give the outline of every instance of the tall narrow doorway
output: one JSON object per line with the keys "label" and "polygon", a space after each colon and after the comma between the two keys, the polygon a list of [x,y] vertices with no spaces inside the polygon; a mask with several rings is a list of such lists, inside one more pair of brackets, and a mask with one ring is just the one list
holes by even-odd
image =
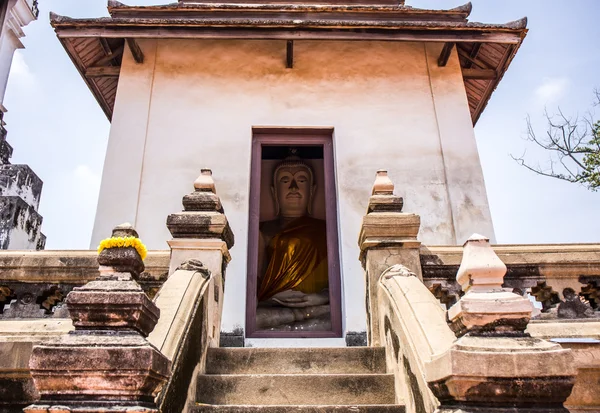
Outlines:
{"label": "tall narrow doorway", "polygon": [[333,128],[262,128],[253,128],[249,216],[246,328],[248,338],[301,338],[342,337],[340,261],[339,254],[336,195],[332,138]]}

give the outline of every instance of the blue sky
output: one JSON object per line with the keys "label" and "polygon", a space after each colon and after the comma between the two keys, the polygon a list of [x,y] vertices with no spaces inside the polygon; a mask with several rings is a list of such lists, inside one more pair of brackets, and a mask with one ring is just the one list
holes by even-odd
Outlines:
{"label": "blue sky", "polygon": [[[528,147],[527,156],[534,162],[546,163],[546,154],[534,150],[523,138],[526,127],[525,118],[529,114],[540,133],[544,131],[544,107],[553,113],[559,105],[566,114],[583,114],[591,109],[594,88],[600,88],[599,70],[600,64],[600,25],[596,24],[600,13],[600,1],[593,0],[561,1],[555,0],[474,0],[471,21],[502,23],[528,16],[530,33],[475,128],[498,243],[547,243],[600,242],[600,193],[593,193],[580,186],[536,175],[519,166],[510,158],[510,154],[519,155]],[[49,11],[74,17],[93,17],[106,15],[106,0],[40,0],[40,19],[26,27],[25,49],[16,53],[4,102],[9,142],[14,148],[12,163],[28,163],[44,182],[40,210],[44,218],[43,231],[47,236],[47,249],[87,249],[89,245],[110,125],[56,38],[48,22]],[[451,8],[459,5],[461,1],[431,0],[407,0],[408,5],[421,8]],[[161,4],[169,1],[129,0],[124,3],[144,5]]]}

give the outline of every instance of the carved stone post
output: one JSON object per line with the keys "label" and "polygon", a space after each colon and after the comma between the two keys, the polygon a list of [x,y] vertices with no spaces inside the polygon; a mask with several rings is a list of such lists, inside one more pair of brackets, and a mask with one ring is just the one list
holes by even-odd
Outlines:
{"label": "carved stone post", "polygon": [[570,394],[576,373],[571,352],[554,343],[529,337],[525,332],[533,307],[529,300],[502,288],[506,267],[492,249],[487,238],[474,234],[465,244],[462,262],[457,274],[457,280],[466,294],[447,312],[449,325],[458,338],[448,351],[434,358],[426,366],[426,375],[429,386],[442,405],[437,411],[441,413],[460,412],[568,412],[562,404]]}
{"label": "carved stone post", "polygon": [[135,280],[145,268],[139,252],[145,253],[135,230],[129,224],[115,227],[109,245],[99,253],[100,277],[82,287],[75,287],[65,300],[76,330],[59,338],[34,346],[30,362],[31,373],[40,397],[40,402],[23,410],[29,413],[62,413],[68,411],[91,413],[113,410],[125,410],[133,412],[148,412],[157,411],[154,401],[155,396],[170,374],[170,361],[145,339],[159,319],[159,310],[146,295]]}
{"label": "carved stone post", "polygon": [[364,217],[359,237],[360,259],[366,274],[367,317],[368,327],[368,342],[372,347],[381,345],[378,311],[378,281],[383,271],[395,264],[402,264],[412,271],[422,280],[422,275],[419,254],[420,243],[417,239],[420,223],[419,215],[407,213],[402,213],[403,199],[393,194],[394,190],[394,185],[388,176],[386,170],[378,170],[366,216]]}
{"label": "carved stone post", "polygon": [[174,238],[168,242],[171,249],[171,256],[169,272],[171,274],[184,262],[190,260],[198,260],[214,277],[214,292],[211,296],[211,302],[207,304],[208,318],[213,324],[209,329],[209,339],[211,346],[219,346],[221,311],[222,311],[225,268],[231,258],[229,252],[234,243],[234,237],[223,209],[220,198],[216,194],[215,184],[210,169],[202,169],[201,174],[194,183],[194,192],[183,197],[183,211],[169,215],[167,219],[167,226]]}

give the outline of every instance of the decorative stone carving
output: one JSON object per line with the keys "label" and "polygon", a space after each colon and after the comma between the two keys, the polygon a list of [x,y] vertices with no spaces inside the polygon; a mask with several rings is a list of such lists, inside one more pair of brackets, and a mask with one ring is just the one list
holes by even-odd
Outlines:
{"label": "decorative stone carving", "polygon": [[[38,299],[37,302],[40,304],[40,308],[44,309],[47,314],[51,314],[58,303],[62,302],[64,298],[63,292],[56,286],[55,286],[44,292]],[[24,297],[20,300],[24,304],[28,304],[33,300],[29,300]],[[30,293],[29,296],[33,297]],[[24,296],[28,296],[25,293]]]}
{"label": "decorative stone carving", "polygon": [[589,303],[592,308],[598,310],[600,306],[600,290],[596,281],[588,281],[586,285],[581,289],[581,294]]}
{"label": "decorative stone carving", "polygon": [[189,259],[181,264],[177,269],[178,270],[193,271],[199,273],[206,279],[210,278],[210,272],[204,265],[200,260],[194,259]]}
{"label": "decorative stone carving", "polygon": [[502,288],[504,274],[506,273],[506,267],[491,247],[487,238],[474,233],[465,243],[462,262],[457,274],[457,281],[462,287],[465,294],[457,303],[448,310],[449,325],[458,337],[468,333],[472,335],[493,334],[505,335],[509,333],[522,335],[530,319],[533,308],[531,303],[527,298],[513,293],[511,289]]}
{"label": "decorative stone carving", "polygon": [[[562,348],[559,344],[531,337],[496,337],[470,336],[466,335],[460,338],[449,351],[435,358],[426,366],[429,387],[442,405],[435,413],[507,412],[566,413],[563,404],[571,392],[575,379],[576,372],[571,351]],[[527,410],[535,405],[539,410]],[[461,409],[457,409],[456,405],[461,405]]]}
{"label": "decorative stone carving", "polygon": [[538,282],[537,285],[531,288],[531,293],[536,299],[536,300],[542,304],[542,312],[547,312],[557,305],[561,301],[557,292],[553,290],[553,288],[546,283],[546,281]]}
{"label": "decorative stone carving", "polygon": [[455,304],[459,298],[459,294],[455,293],[448,288],[444,287],[441,283],[425,283],[431,293],[439,300],[441,304],[448,308]]}
{"label": "decorative stone carving", "polygon": [[600,313],[596,313],[589,303],[583,302],[578,294],[572,288],[565,288],[563,291],[564,300],[558,306],[557,314],[558,318],[572,319],[581,318],[600,318]]}
{"label": "decorative stone carving", "polygon": [[9,287],[5,286],[0,286],[0,314],[3,313],[5,305],[10,304],[11,301],[14,296],[13,292]]}
{"label": "decorative stone carving", "polygon": [[[119,410],[157,412],[154,399],[161,386],[169,378],[170,361],[145,339],[156,325],[160,310],[151,302],[132,276],[136,276],[145,268],[136,248],[106,248],[101,252],[104,271],[96,280],[75,288],[68,294],[66,301],[76,330],[59,338],[35,346],[30,361],[31,373],[40,396],[40,402],[25,409],[29,413],[76,411],[91,413]],[[136,236],[135,230],[128,225],[115,228],[113,236]],[[109,273],[106,268],[129,269],[127,273],[117,272]]]}
{"label": "decorative stone carving", "polygon": [[194,187],[195,191],[183,197],[183,201],[184,211],[174,214],[170,214],[167,218],[167,226],[173,237],[174,238],[193,238],[197,239],[208,238],[213,238],[220,239],[226,242],[228,248],[232,248],[234,241],[234,237],[222,207],[220,199],[216,194],[215,186],[210,169],[202,169],[201,174],[194,183]]}
{"label": "decorative stone carving", "polygon": [[404,277],[409,277],[413,276],[416,277],[416,274],[409,269],[403,265],[399,264],[395,264],[384,271],[381,276],[387,279],[389,279],[395,276]]}

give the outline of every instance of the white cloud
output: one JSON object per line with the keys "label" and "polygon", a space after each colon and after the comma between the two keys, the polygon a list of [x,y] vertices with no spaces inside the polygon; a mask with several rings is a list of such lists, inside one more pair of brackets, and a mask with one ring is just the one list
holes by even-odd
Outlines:
{"label": "white cloud", "polygon": [[21,53],[18,50],[13,57],[9,75],[9,84],[13,84],[20,92],[35,93],[37,80],[35,75],[31,70],[25,59]]}
{"label": "white cloud", "polygon": [[570,81],[568,78],[560,77],[558,78],[544,78],[541,85],[536,88],[534,92],[535,97],[538,103],[544,105],[558,102],[566,93],[570,85]]}

